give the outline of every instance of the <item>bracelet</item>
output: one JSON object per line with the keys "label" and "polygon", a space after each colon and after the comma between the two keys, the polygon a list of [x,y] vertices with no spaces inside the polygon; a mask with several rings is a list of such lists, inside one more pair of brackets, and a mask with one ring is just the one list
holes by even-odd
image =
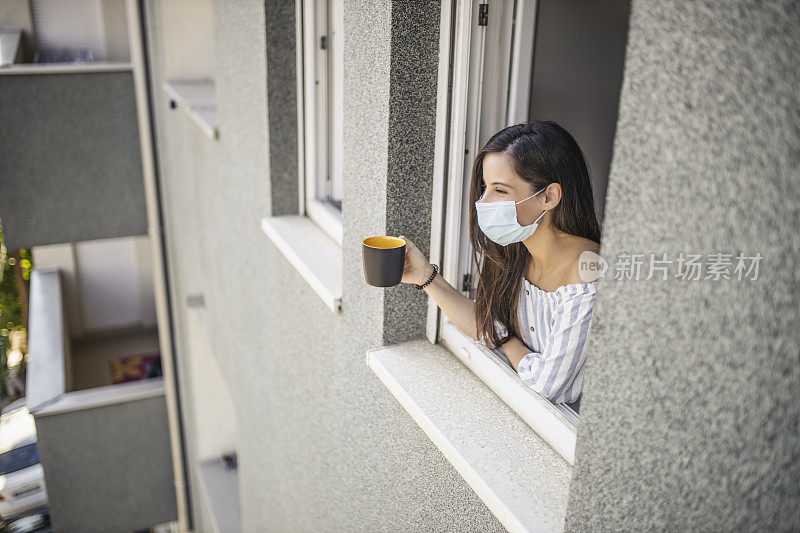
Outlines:
{"label": "bracelet", "polygon": [[422,285],[416,284],[417,289],[422,290],[420,289],[424,289],[427,286],[433,281],[436,276],[438,272],[438,265],[434,264],[433,265],[433,272],[427,281],[423,284]]}

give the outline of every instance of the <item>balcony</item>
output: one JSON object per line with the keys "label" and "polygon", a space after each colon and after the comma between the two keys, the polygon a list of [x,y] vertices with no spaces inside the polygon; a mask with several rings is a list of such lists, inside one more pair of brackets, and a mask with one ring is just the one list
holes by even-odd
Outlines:
{"label": "balcony", "polygon": [[[177,519],[164,384],[161,377],[124,381],[135,365],[133,357],[158,353],[157,331],[154,327],[101,325],[115,316],[112,307],[98,309],[93,323],[84,301],[75,302],[76,294],[71,290],[69,269],[56,265],[36,267],[31,273],[29,351],[27,382],[27,404],[36,421],[39,452],[46,480],[53,524],[58,529],[66,531],[109,530],[139,530]],[[83,335],[75,335],[75,305],[81,310]],[[39,253],[44,258],[56,256],[51,249]],[[91,300],[91,293],[82,291],[76,297]]]}

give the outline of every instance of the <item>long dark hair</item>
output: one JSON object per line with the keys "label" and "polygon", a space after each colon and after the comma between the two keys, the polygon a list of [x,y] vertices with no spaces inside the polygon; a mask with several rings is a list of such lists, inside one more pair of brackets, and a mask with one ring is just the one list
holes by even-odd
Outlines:
{"label": "long dark hair", "polygon": [[500,339],[494,325],[495,319],[508,328],[509,334],[521,338],[516,310],[522,281],[530,255],[522,242],[501,246],[488,239],[480,229],[474,204],[483,195],[483,162],[487,153],[504,153],[512,158],[515,172],[531,185],[531,195],[552,183],[561,184],[562,197],[558,205],[551,210],[551,224],[556,230],[600,243],[600,230],[595,211],[588,166],[582,151],[572,136],[554,121],[535,121],[506,127],[492,136],[477,155],[473,164],[470,191],[470,213],[469,218],[470,236],[475,262],[480,267],[476,298],[476,325],[479,338],[487,339],[493,346],[500,346],[508,337]]}

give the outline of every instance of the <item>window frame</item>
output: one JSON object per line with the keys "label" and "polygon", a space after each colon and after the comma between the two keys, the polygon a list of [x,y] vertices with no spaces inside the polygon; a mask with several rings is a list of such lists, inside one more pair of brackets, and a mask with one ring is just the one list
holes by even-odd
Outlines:
{"label": "window frame", "polygon": [[[489,137],[504,127],[521,122],[527,122],[532,86],[532,69],[537,0],[497,0],[490,6],[502,6],[500,12],[489,17],[488,25],[483,27],[473,24],[471,29],[470,56],[480,55],[477,61],[470,61],[467,112],[465,123],[467,141],[464,152],[464,186],[461,195],[464,207],[469,202],[468,175],[475,154]],[[459,280],[466,274],[470,275],[471,285],[469,296],[473,296],[477,281],[477,268],[472,259],[467,225],[456,219],[453,224],[461,224],[458,263]],[[485,56],[499,57],[500,61],[484,63]],[[449,227],[450,232],[456,231],[455,227]],[[484,105],[488,99],[492,106]],[[514,25],[515,20],[522,22]],[[521,27],[523,32],[516,32]]]}
{"label": "window frame", "polygon": [[[480,127],[493,132],[515,122],[526,121],[531,84],[536,0],[497,0],[490,3],[488,26],[478,26],[477,21],[480,0],[451,0],[442,4],[443,15],[451,20],[449,32],[442,31],[440,37],[439,89],[437,95],[437,119],[431,251],[432,261],[439,260],[443,278],[462,293],[462,266],[472,263],[467,224],[462,223],[464,207],[469,200],[467,182],[473,159],[480,146]],[[570,407],[552,402],[523,383],[498,349],[491,350],[464,334],[429,298],[427,335],[431,343],[442,343],[570,464],[574,463],[579,417]],[[495,47],[492,40],[488,40],[489,54],[500,54],[504,59],[500,67],[505,75],[486,77],[498,81],[493,87],[484,82],[487,38],[506,44]],[[490,110],[480,104],[485,95],[507,94],[506,104]],[[531,30],[514,34],[500,31],[514,19]],[[528,62],[527,73],[514,68]]]}
{"label": "window frame", "polygon": [[[341,103],[343,78],[342,31],[343,22],[341,4],[333,0],[296,0],[296,7],[298,14],[298,64],[303,65],[298,71],[298,111],[300,116],[299,179],[298,212],[312,220],[341,247],[343,240],[342,210],[327,200],[332,190],[342,191],[342,134],[343,112]],[[327,47],[323,52],[320,47],[320,38],[324,35],[327,39]],[[317,80],[318,71],[321,83],[309,83]]]}

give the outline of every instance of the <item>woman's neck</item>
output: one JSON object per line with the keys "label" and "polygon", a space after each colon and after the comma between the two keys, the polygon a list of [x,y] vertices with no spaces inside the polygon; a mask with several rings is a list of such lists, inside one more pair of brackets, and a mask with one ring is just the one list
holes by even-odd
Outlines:
{"label": "woman's neck", "polygon": [[523,243],[532,257],[526,273],[530,281],[534,281],[534,264],[536,267],[537,277],[545,276],[553,270],[563,266],[570,252],[566,246],[570,236],[554,229],[548,221],[543,220],[534,233],[529,237]]}

